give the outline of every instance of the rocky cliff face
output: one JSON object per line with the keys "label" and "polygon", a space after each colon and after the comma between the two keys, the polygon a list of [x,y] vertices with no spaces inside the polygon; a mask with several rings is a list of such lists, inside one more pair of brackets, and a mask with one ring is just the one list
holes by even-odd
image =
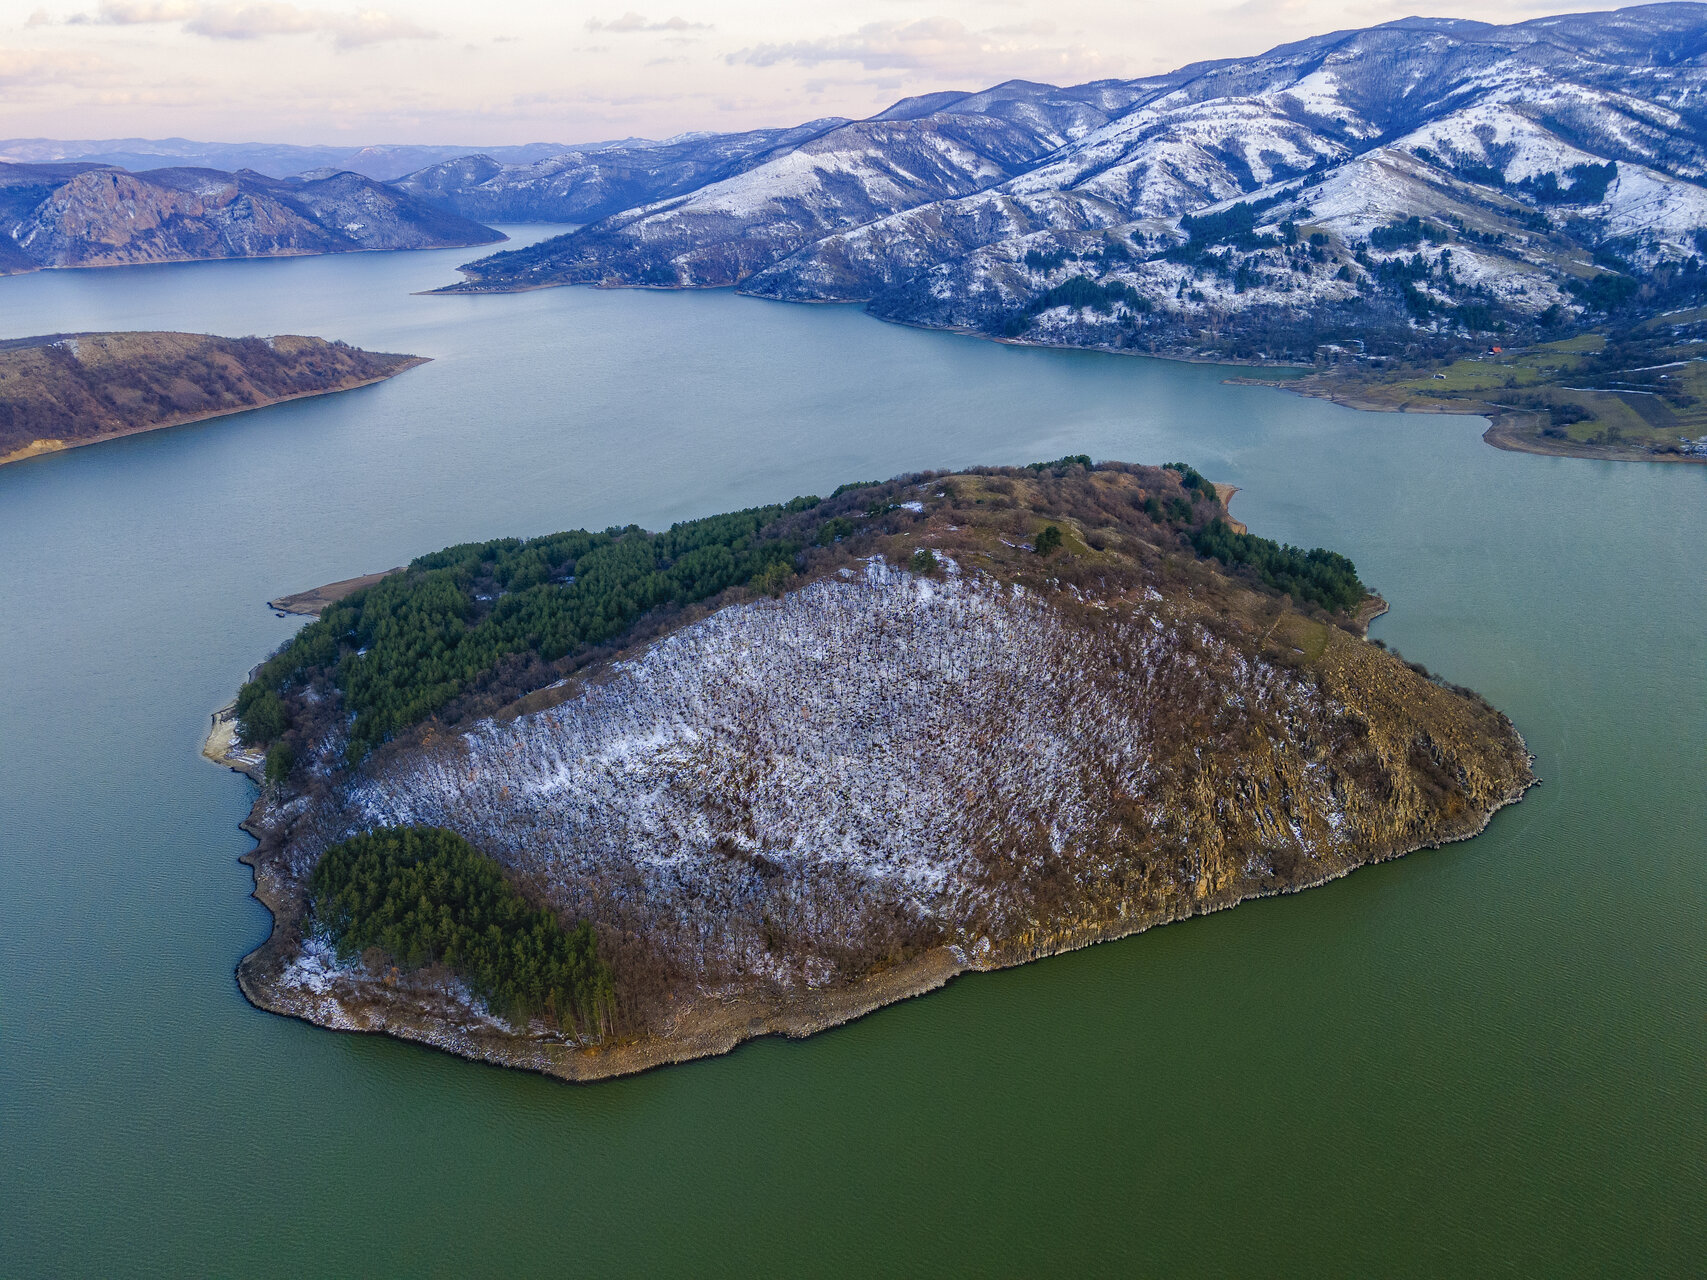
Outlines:
{"label": "rocky cliff face", "polygon": [[1199,64],[1165,76],[1060,89],[1025,84],[898,109],[899,118],[848,125],[687,194],[612,217],[565,238],[469,265],[467,289],[558,283],[728,285],[786,300],[868,301],[885,318],[1077,345],[1298,356],[1333,338],[1403,345],[1420,335],[1539,331],[1603,314],[1642,292],[1657,309],[1694,299],[1707,227],[1707,115],[1698,103],[1707,75],[1707,7],[1659,5],[1496,26],[1468,21],[1411,19],[1286,45],[1254,59]]}
{"label": "rocky cliff face", "polygon": [[279,181],[246,171],[233,174],[203,169],[166,169],[134,174],[120,169],[78,165],[0,166],[0,270],[109,265],[400,248],[455,247],[491,243],[503,237],[494,231],[353,173],[324,171]]}
{"label": "rocky cliff face", "polygon": [[[1179,491],[1169,472],[1069,465],[1050,471],[918,477],[854,499],[867,527],[806,558],[805,578],[778,598],[732,598],[646,647],[459,732],[428,731],[309,794],[269,793],[253,818],[261,890],[281,920],[273,942],[244,964],[244,987],[259,1004],[338,1025],[391,1032],[580,1079],[719,1050],[760,1031],[802,1034],[970,969],[1001,966],[1264,895],[1315,885],[1365,863],[1472,834],[1533,781],[1523,743],[1506,719],[1471,693],[1439,684],[1338,624],[1180,550],[1142,514],[1144,499]],[[300,931],[300,887],[324,848],[359,831],[398,825],[443,826],[467,838],[566,920],[593,920],[615,965],[625,1023],[617,1044],[592,1045],[541,1027],[505,1028],[458,988],[343,962]],[[1051,524],[1063,532],[1062,550],[1041,558],[1029,539]]]}

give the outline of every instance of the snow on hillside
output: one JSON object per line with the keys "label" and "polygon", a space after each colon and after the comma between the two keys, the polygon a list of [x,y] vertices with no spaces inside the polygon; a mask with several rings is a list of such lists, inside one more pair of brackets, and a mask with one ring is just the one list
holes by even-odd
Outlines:
{"label": "snow on hillside", "polygon": [[1505,102],[1486,102],[1449,114],[1394,142],[1393,148],[1415,154],[1419,147],[1427,148],[1449,163],[1467,163],[1498,169],[1507,181],[1518,182],[1546,173],[1563,173],[1576,164],[1600,164],[1600,157],[1569,144]]}
{"label": "snow on hillside", "polygon": [[1685,258],[1700,251],[1695,235],[1707,227],[1707,189],[1639,166],[1620,166],[1619,174],[1608,189],[1605,202],[1586,211],[1587,216],[1603,221],[1605,234],[1615,237],[1633,237],[1639,240],[1638,259],[1650,264],[1664,258]]}
{"label": "snow on hillside", "polygon": [[851,185],[859,199],[875,207],[903,207],[916,203],[934,178],[949,173],[951,181],[973,187],[1000,180],[1004,171],[974,149],[936,135],[920,139],[921,152],[899,159],[877,139],[864,148],[802,148],[772,159],[759,166],[710,185],[646,214],[640,219],[695,215],[722,215],[738,218],[755,218],[791,202],[847,201]]}
{"label": "snow on hillside", "polygon": [[[1540,336],[1535,324],[1593,323],[1608,298],[1664,294],[1583,288],[1582,277],[1610,269],[1662,274],[1694,257],[1707,206],[1707,6],[1669,5],[1499,25],[1418,18],[1312,38],[1251,58],[1201,64],[1159,77],[1063,90],[1016,81],[976,95],[935,95],[771,152],[744,171],[525,253],[469,267],[471,289],[554,283],[735,285],[767,297],[864,301],[885,318],[1096,345],[1240,353],[1285,350],[1293,359],[1366,328],[1407,349],[1422,328],[1445,344],[1486,334]],[[1271,242],[1287,219],[1328,240],[1308,261],[1226,226],[1179,261],[1191,218],[1261,201],[1261,229]],[[1091,301],[1057,317],[1042,294],[1075,278],[1142,293],[1140,303]],[[1433,229],[1422,244],[1413,228],[1395,248],[1390,227],[1414,217]],[[1258,337],[1223,321],[1268,313]],[[1451,241],[1451,268],[1442,265],[1443,235]],[[1434,278],[1416,276],[1419,253]]]}
{"label": "snow on hillside", "polygon": [[1286,176],[1307,170],[1318,161],[1343,156],[1345,148],[1318,136],[1310,128],[1277,115],[1271,103],[1249,99],[1222,99],[1196,103],[1177,94],[1142,107],[1094,132],[1055,159],[1006,184],[1006,191],[1021,197],[1068,189],[1110,200],[1131,217],[1178,215],[1273,181],[1282,168]]}
{"label": "snow on hillside", "polygon": [[[775,978],[831,979],[837,952],[881,942],[884,929],[986,929],[1024,909],[1012,888],[1107,824],[1116,803],[1123,823],[1163,824],[1165,807],[1154,773],[1158,709],[1229,697],[1266,724],[1317,725],[1333,712],[1291,674],[1242,658],[1200,629],[1142,609],[1087,631],[1036,594],[961,570],[937,581],[897,571],[877,559],[862,578],[821,581],[778,600],[729,607],[672,635],[560,706],[508,722],[488,722],[432,752],[383,769],[349,796],[346,829],[419,822],[450,827],[488,850],[567,911],[621,924],[674,947],[697,968],[762,974],[783,961],[767,953],[767,931],[794,938],[805,969]],[[1300,783],[1293,815],[1260,817],[1276,840],[1309,852],[1339,841],[1344,803],[1289,742],[1275,745]]]}

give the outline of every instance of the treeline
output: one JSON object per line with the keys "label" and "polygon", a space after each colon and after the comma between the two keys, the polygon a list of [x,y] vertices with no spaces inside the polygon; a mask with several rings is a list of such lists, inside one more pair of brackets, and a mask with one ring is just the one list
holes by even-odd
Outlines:
{"label": "treeline", "polygon": [[1413,148],[1416,156],[1429,164],[1444,168],[1462,179],[1528,195],[1540,205],[1590,205],[1602,202],[1610,185],[1618,176],[1617,163],[1609,161],[1602,164],[1580,163],[1566,169],[1564,175],[1570,182],[1569,186],[1561,185],[1559,173],[1551,171],[1533,174],[1515,183],[1506,178],[1505,172],[1516,152],[1511,143],[1490,146],[1490,155],[1497,163],[1488,164],[1460,155],[1441,156],[1425,146]]}
{"label": "treeline", "polygon": [[1573,278],[1566,280],[1566,288],[1586,306],[1594,310],[1609,313],[1620,309],[1637,297],[1641,290],[1640,282],[1626,275],[1601,272],[1588,279]]}
{"label": "treeline", "polygon": [[595,932],[585,920],[567,932],[550,911],[532,909],[493,861],[453,832],[437,828],[387,828],[353,837],[328,849],[310,876],[312,918],[346,958],[376,947],[406,969],[439,962],[456,971],[495,1013],[521,1023],[540,1015],[581,1034],[610,1032],[614,1018],[615,988],[612,968],[599,957]]}
{"label": "treeline", "polygon": [[1170,249],[1166,256],[1175,261],[1196,261],[1210,246],[1225,244],[1248,251],[1282,244],[1281,238],[1258,234],[1255,229],[1259,216],[1269,209],[1298,194],[1297,189],[1289,189],[1268,197],[1238,203],[1218,212],[1181,217],[1180,226],[1188,237],[1186,242]]}
{"label": "treeline", "polygon": [[1181,486],[1188,494],[1193,491],[1200,493],[1204,498],[1219,501],[1219,494],[1214,484],[1188,464],[1177,462],[1164,464],[1163,469],[1176,472],[1180,477]]}
{"label": "treeline", "polygon": [[1351,612],[1369,594],[1357,576],[1354,563],[1345,556],[1318,547],[1308,551],[1251,534],[1236,532],[1224,519],[1216,518],[1190,536],[1192,545],[1201,555],[1212,557],[1228,565],[1248,567],[1267,587],[1290,594],[1295,600],[1314,602],[1330,612]]}
{"label": "treeline", "polygon": [[[1025,266],[1033,270],[1045,273],[1053,272],[1071,261],[1089,264],[1130,262],[1134,259],[1134,246],[1116,231],[1104,231],[1099,238],[1075,251],[1059,245],[1046,249],[1031,249],[1025,253],[1022,260]],[[1140,246],[1148,243],[1141,233],[1136,239]]]}
{"label": "treeline", "polygon": [[285,731],[293,716],[286,694],[324,676],[330,679],[355,717],[349,733],[350,753],[357,759],[399,730],[442,710],[483,674],[511,655],[531,654],[548,663],[619,637],[651,609],[700,601],[762,578],[767,591],[788,578],[802,541],[763,532],[782,517],[814,507],[819,499],[812,497],[683,523],[655,536],[635,526],[596,533],[578,530],[528,540],[506,539],[458,546],[418,558],[407,569],[328,608],[262,667],[238,695],[240,733],[247,743],[268,744]]}
{"label": "treeline", "polygon": [[[482,714],[559,680],[592,653],[668,623],[673,611],[714,598],[732,588],[780,596],[797,581],[797,570],[844,539],[897,529],[922,518],[900,505],[906,480],[849,486],[831,501],[812,497],[681,523],[657,535],[633,526],[459,545],[415,559],[406,569],[332,605],[261,666],[239,692],[236,709],[242,741],[267,749],[266,778],[275,783],[300,773],[303,760],[325,766],[317,744],[342,737],[348,762],[357,762],[398,733],[438,715],[451,724],[470,714]],[[1264,583],[1330,609],[1350,607],[1362,596],[1349,562],[1325,552],[1300,552],[1258,539],[1227,541],[1231,531],[1198,545],[1205,525],[1221,512],[1214,485],[1188,465],[1169,464],[1180,485],[1145,494],[1136,505],[1172,538],[1231,564],[1253,565]],[[1061,476],[1095,469],[1088,455],[1071,455],[1024,469],[1025,475]],[[1010,469],[978,469],[979,474],[1011,474]]]}
{"label": "treeline", "polygon": [[1077,275],[1042,292],[1030,300],[1022,310],[1009,318],[1004,327],[1004,335],[1012,337],[1024,332],[1038,315],[1053,308],[1063,306],[1078,310],[1086,310],[1105,315],[1112,313],[1117,304],[1124,304],[1133,314],[1145,314],[1153,310],[1153,303],[1129,284],[1113,280],[1101,283],[1083,275]]}
{"label": "treeline", "polygon": [[1445,244],[1451,240],[1451,234],[1447,229],[1413,215],[1406,219],[1394,221],[1385,225],[1372,228],[1369,235],[1369,244],[1376,249],[1387,250],[1417,246],[1426,241],[1432,244]]}
{"label": "treeline", "polygon": [[1517,185],[1527,191],[1541,204],[1566,204],[1589,205],[1602,203],[1610,185],[1617,177],[1617,164],[1610,161],[1600,165],[1584,163],[1571,166],[1565,173],[1572,183],[1567,187],[1561,186],[1558,173],[1548,172],[1530,176]]}

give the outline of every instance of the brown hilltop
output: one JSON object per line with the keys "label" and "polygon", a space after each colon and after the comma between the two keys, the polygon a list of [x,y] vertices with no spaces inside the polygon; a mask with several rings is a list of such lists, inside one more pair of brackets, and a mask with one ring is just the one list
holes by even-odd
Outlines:
{"label": "brown hilltop", "polygon": [[116,437],[239,412],[287,400],[345,390],[379,381],[425,362],[421,357],[371,352],[315,337],[233,338],[169,332],[59,334],[0,342],[0,463]]}

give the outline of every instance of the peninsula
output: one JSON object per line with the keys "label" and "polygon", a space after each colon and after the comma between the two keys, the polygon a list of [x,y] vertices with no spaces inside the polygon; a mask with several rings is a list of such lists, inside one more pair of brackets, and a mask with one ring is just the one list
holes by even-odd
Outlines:
{"label": "peninsula", "polygon": [[0,464],[121,436],[226,415],[294,399],[342,391],[383,380],[427,361],[421,356],[372,352],[316,337],[233,338],[170,332],[125,332],[52,335],[0,341]]}
{"label": "peninsula", "polygon": [[1256,375],[1231,380],[1267,385],[1369,411],[1484,415],[1491,421],[1483,440],[1496,447],[1513,451],[1620,461],[1707,463],[1707,366],[1696,353],[1707,336],[1707,308],[1692,308],[1645,321],[1623,330],[1582,333],[1570,338],[1516,348],[1496,346],[1450,361],[1419,362],[1354,359],[1342,348],[1326,354],[1321,367],[1301,377],[1278,379]]}
{"label": "peninsula", "polygon": [[1146,467],[1072,457],[1028,467],[917,474],[647,531],[633,526],[448,547],[334,600],[246,682],[207,751],[262,784],[248,821],[257,896],[274,914],[271,936],[238,966],[240,988],[256,1006],[343,1030],[386,1033],[486,1061],[587,1081],[724,1051],[758,1034],[805,1036],[973,971],[1000,968],[1337,877],[1365,864],[1471,836],[1536,781],[1521,736],[1497,709],[1365,638],[1366,621],[1384,607],[1343,555],[1278,545],[1230,521],[1222,490],[1188,466]]}

